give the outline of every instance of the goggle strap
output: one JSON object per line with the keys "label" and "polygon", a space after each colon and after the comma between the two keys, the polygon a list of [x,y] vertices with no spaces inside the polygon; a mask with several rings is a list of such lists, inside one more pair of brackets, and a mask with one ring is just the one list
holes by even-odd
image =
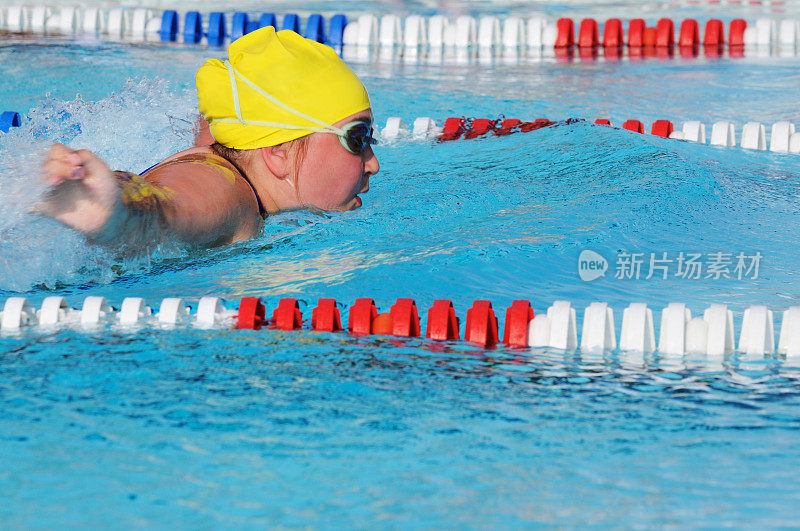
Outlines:
{"label": "goggle strap", "polygon": [[234,106],[235,113],[240,122],[242,119],[239,98],[238,87],[234,71],[231,65],[227,64],[225,65],[228,66],[228,71],[231,85],[232,89],[232,94]]}
{"label": "goggle strap", "polygon": [[[294,109],[275,98],[266,92],[235,69],[229,61],[225,59],[224,64],[228,70],[231,83],[234,105],[234,109],[239,122],[248,125],[253,125],[271,127],[277,127],[270,122],[246,121],[242,118],[239,102],[238,92],[238,88],[235,77],[237,77],[260,95],[278,107],[294,115],[320,126],[322,130],[308,127],[298,126],[288,126],[285,124],[277,124],[281,127],[288,129],[301,129],[316,132],[331,132],[341,135],[345,132],[341,129],[333,126]],[[213,120],[216,122],[223,123],[237,123],[234,121]]]}
{"label": "goggle strap", "polygon": [[[255,121],[239,119],[212,119],[211,122],[216,123],[239,124],[269,127],[280,129],[297,130],[305,130],[313,132],[328,133],[333,133],[332,129],[326,129],[314,127],[301,126],[290,124],[284,124],[272,122],[260,121]],[[340,133],[336,132],[334,133],[338,135]]]}

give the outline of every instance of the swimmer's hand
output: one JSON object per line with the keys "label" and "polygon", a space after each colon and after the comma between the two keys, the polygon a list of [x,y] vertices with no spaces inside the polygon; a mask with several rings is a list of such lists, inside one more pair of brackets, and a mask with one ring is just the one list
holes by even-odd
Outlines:
{"label": "swimmer's hand", "polygon": [[53,144],[50,149],[46,161],[43,166],[45,182],[50,188],[37,208],[39,212],[89,236],[95,236],[109,229],[115,212],[123,209],[120,186],[109,166],[89,150],[72,150],[63,144]]}

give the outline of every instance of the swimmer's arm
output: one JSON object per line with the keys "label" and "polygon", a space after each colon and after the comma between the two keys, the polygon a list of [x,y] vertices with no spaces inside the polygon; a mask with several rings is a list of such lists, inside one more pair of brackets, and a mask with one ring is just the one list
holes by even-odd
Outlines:
{"label": "swimmer's arm", "polygon": [[250,205],[241,196],[241,188],[236,181],[214,167],[185,163],[174,164],[148,172],[147,179],[125,172],[112,172],[103,161],[87,150],[74,151],[58,143],[52,147],[45,166],[46,180],[51,188],[37,210],[85,234],[92,241],[110,247],[150,247],[166,240],[177,240],[194,245],[208,247],[248,238],[257,234],[259,222]]}

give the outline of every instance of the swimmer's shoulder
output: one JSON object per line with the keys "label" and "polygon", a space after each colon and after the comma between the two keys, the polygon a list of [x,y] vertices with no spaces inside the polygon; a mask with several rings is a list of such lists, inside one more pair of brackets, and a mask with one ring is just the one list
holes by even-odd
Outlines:
{"label": "swimmer's shoulder", "polygon": [[149,177],[163,172],[169,168],[173,168],[172,172],[178,170],[177,165],[180,172],[192,171],[209,170],[220,173],[233,182],[237,176],[241,177],[239,170],[229,161],[215,152],[214,150],[207,146],[186,149],[167,158],[145,171],[142,176]]}
{"label": "swimmer's shoulder", "polygon": [[248,182],[236,166],[207,146],[191,148],[172,155],[142,174],[143,179],[151,183],[172,188],[180,195],[186,194],[195,197],[199,195],[212,197],[216,203],[228,204],[230,208],[238,205],[260,217],[260,207]]}

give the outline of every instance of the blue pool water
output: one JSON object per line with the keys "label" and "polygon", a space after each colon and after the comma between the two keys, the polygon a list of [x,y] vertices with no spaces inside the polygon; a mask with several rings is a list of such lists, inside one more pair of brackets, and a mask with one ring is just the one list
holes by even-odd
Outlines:
{"label": "blue pool water", "polygon": [[[153,526],[469,527],[550,525],[760,527],[793,526],[798,498],[798,366],[786,360],[672,358],[611,352],[600,355],[541,349],[485,351],[468,345],[303,332],[103,330],[96,332],[31,333],[0,338],[0,497],[0,519],[10,527]],[[45,141],[58,140],[100,152],[114,167],[140,171],[191,141],[193,71],[216,50],[169,46],[24,41],[0,46],[0,102],[29,115],[31,124],[0,138],[0,300],[22,293],[34,303],[59,293],[77,307],[86,295],[104,295],[117,306],[125,296],[142,296],[155,305],[162,297],[265,296],[270,308],[283,296],[297,297],[307,317],[319,297],[333,297],[346,305],[368,295],[385,311],[397,297],[413,297],[424,312],[436,298],[451,298],[462,318],[474,299],[490,299],[501,312],[516,298],[530,299],[538,313],[562,298],[579,310],[595,300],[608,302],[618,314],[629,302],[646,301],[657,311],[671,301],[685,302],[696,315],[712,302],[727,303],[739,321],[746,306],[763,302],[777,312],[798,303],[797,208],[800,156],[676,142],[580,122],[517,135],[444,144],[396,141],[378,148],[381,166],[361,209],[346,214],[287,213],[270,219],[259,239],[205,252],[168,248],[134,259],[119,259],[55,224],[27,213],[41,187],[34,182]],[[409,124],[416,116],[541,117],[626,118],[716,121],[799,121],[800,72],[796,58],[699,59],[631,62],[433,65],[378,61],[353,63],[371,93],[378,123],[399,115]],[[613,262],[618,253],[738,252],[763,254],[758,278],[726,279],[578,279],[576,265],[583,249],[596,250]]]}

